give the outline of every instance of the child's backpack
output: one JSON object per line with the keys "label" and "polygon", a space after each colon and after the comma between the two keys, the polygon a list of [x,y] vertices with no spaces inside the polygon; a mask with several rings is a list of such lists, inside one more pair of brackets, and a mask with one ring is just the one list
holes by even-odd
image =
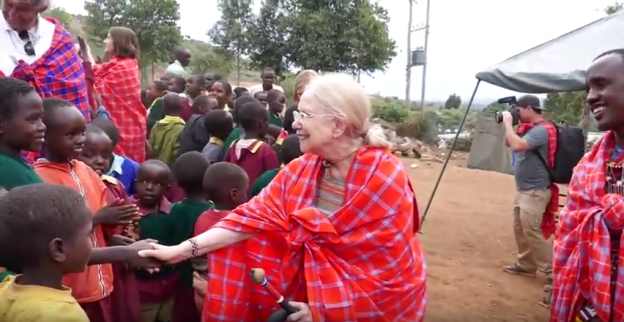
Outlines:
{"label": "child's backpack", "polygon": [[557,124],[552,122],[550,123],[555,127],[557,135],[556,140],[556,146],[554,168],[548,167],[548,163],[538,151],[534,151],[541,161],[546,167],[549,173],[551,183],[568,184],[571,180],[574,168],[579,162],[585,154],[585,139],[582,130],[577,127],[570,126],[564,123]]}

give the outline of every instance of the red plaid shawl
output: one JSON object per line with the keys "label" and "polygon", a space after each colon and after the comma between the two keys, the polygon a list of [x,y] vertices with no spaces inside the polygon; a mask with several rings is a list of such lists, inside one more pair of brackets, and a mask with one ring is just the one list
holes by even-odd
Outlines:
{"label": "red plaid shawl", "polygon": [[101,96],[103,105],[107,108],[112,120],[118,128],[120,133],[120,139],[115,152],[140,163],[144,161],[146,157],[145,145],[146,139],[146,120],[147,112],[141,101],[141,89],[138,62],[134,59],[113,57],[109,62],[97,65],[93,69],[96,92]]}
{"label": "red plaid shawl", "polygon": [[[56,27],[53,40],[51,46],[45,54],[31,65],[26,64],[24,61],[20,60],[13,72],[10,76],[16,78],[26,81],[34,87],[39,95],[43,98],[52,97],[58,97],[69,101],[79,109],[87,120],[90,118],[88,97],[82,63],[75,51],[71,36],[56,19],[49,18],[45,19],[54,23]],[[32,164],[38,158],[38,153],[32,152],[28,152],[25,156],[26,160]],[[6,76],[1,71],[0,76]]]}
{"label": "red plaid shawl", "polygon": [[[553,270],[554,280],[550,322],[573,322],[583,298],[593,305],[600,321],[609,321],[612,300],[610,282],[611,271],[610,248],[610,235],[609,228],[616,230],[624,228],[624,196],[605,193],[606,166],[615,147],[615,139],[612,132],[608,132],[579,163],[575,169],[574,174],[569,186],[566,205],[560,215],[560,221],[555,240]],[[624,321],[624,274],[622,274],[624,248],[624,242],[620,242],[619,270],[615,292],[615,304],[613,308],[613,321]]]}
{"label": "red plaid shawl", "polygon": [[[541,225],[540,227],[544,237],[547,239],[555,233],[556,227],[555,218],[559,208],[559,187],[553,182],[550,187],[551,197],[543,215]],[[521,136],[529,131],[533,127],[539,125],[545,127],[548,133],[548,155],[547,159],[548,165],[551,169],[554,167],[556,148],[557,150],[557,130],[554,124],[547,122],[541,122],[533,124],[522,123],[518,126],[517,133]]]}
{"label": "red plaid shawl", "polygon": [[398,159],[385,149],[362,148],[357,154],[347,179],[344,206],[328,218],[314,207],[322,166],[320,157],[308,154],[288,164],[258,196],[235,210],[215,226],[246,233],[261,233],[259,236],[216,251],[209,255],[209,289],[204,303],[203,316],[206,321],[261,322],[280,307],[260,286],[251,284],[250,269],[256,266],[265,269],[270,283],[291,300],[308,302],[316,321],[371,322],[418,322],[423,320],[425,307],[425,264],[419,244],[414,234],[418,218],[417,206],[403,166]]}

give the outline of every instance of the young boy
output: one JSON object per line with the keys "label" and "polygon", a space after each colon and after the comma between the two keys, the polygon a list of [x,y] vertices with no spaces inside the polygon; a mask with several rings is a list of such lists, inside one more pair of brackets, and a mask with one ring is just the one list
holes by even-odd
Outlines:
{"label": "young boy", "polygon": [[[69,187],[78,192],[83,196],[87,204],[94,213],[91,240],[95,247],[102,248],[107,246],[105,234],[113,235],[115,231],[115,226],[132,220],[138,216],[136,208],[132,207],[124,207],[116,203],[107,206],[107,190],[100,178],[94,171],[81,161],[75,160],[83,150],[85,140],[84,133],[86,129],[86,124],[84,118],[78,109],[65,100],[54,98],[43,99],[44,112],[42,120],[46,126],[45,138],[46,144],[45,158],[37,161],[34,168],[37,174],[47,183],[63,185]],[[112,267],[109,263],[89,266],[85,272],[65,276],[64,284],[72,289],[72,294],[87,313],[91,321],[111,321],[112,317],[110,295],[112,288]]]}
{"label": "young boy", "polygon": [[[107,189],[108,202],[113,203],[117,202],[127,208],[131,208],[138,212],[136,205],[132,202],[126,193],[123,184],[113,177],[104,174],[110,168],[110,164],[113,147],[112,140],[100,128],[88,123],[85,133],[85,144],[83,150],[78,159],[83,162],[96,172],[101,178]],[[112,263],[113,275],[113,287],[114,291],[111,295],[111,309],[115,321],[140,321],[142,317],[140,301],[136,290],[137,286],[134,271],[128,269],[127,265],[123,263]],[[107,244],[121,246],[133,241],[118,235],[106,235]],[[121,227],[114,233],[121,233]]]}
{"label": "young boy", "polygon": [[288,164],[293,160],[303,155],[300,149],[300,144],[298,135],[289,135],[284,141],[281,150],[283,165],[279,168],[273,169],[265,172],[256,180],[251,189],[251,197],[258,195],[265,187],[269,185],[283,166]]}
{"label": "young boy", "polygon": [[217,107],[218,103],[215,98],[204,95],[199,95],[193,102],[193,115],[188,120],[179,138],[179,147],[177,157],[187,152],[194,151],[201,152],[210,139],[210,135],[205,126],[205,115]]}
{"label": "young boy", "polygon": [[208,143],[202,150],[203,156],[208,160],[209,164],[215,163],[221,161],[224,156],[223,151],[224,142],[233,130],[233,120],[231,114],[222,110],[214,110],[207,114],[204,120],[204,127],[209,131],[210,139]]}
{"label": "young boy", "polygon": [[9,277],[0,286],[0,321],[24,321],[41,322],[52,321],[89,322],[88,316],[78,303],[72,296],[72,290],[63,285],[63,277],[67,274],[85,272],[92,251],[91,236],[92,223],[91,212],[81,195],[68,187],[45,184],[32,184],[13,189],[0,199],[0,247],[3,259],[7,262],[23,267],[23,274]]}
{"label": "young boy", "polygon": [[268,107],[267,94],[267,92],[262,91],[260,92],[256,92],[253,97],[255,99],[263,105],[263,106]]}
{"label": "young boy", "polygon": [[155,123],[164,118],[164,116],[162,104],[163,104],[162,97],[167,93],[168,89],[168,82],[166,81],[159,80],[151,83],[149,88],[147,94],[148,101],[152,101],[148,108],[147,125],[148,131],[153,127]]}
{"label": "young boy", "polygon": [[234,128],[224,142],[223,155],[227,154],[227,150],[231,145],[234,141],[239,139],[242,137],[243,131],[241,127],[239,126],[237,118],[238,114],[238,110],[246,103],[253,102],[258,102],[250,96],[244,96],[236,100],[234,107],[230,112],[232,116],[234,124]]}
{"label": "young boy", "polygon": [[[184,154],[177,159],[172,169],[178,185],[184,192],[186,197],[172,207],[169,216],[170,222],[169,226],[172,245],[176,245],[192,238],[197,219],[204,212],[213,208],[212,203],[207,202],[208,196],[204,188],[204,174],[209,167],[209,163],[201,153],[193,151]],[[195,309],[194,300],[192,269],[190,262],[184,262],[177,265],[180,276],[180,286],[176,291],[173,309],[173,322],[201,322],[201,315]]]}
{"label": "young boy", "polygon": [[163,110],[166,116],[155,124],[150,133],[149,137],[149,141],[153,157],[164,162],[168,165],[172,165],[179,146],[179,136],[185,126],[185,122],[180,116],[182,108],[181,103],[182,99],[175,93],[169,93],[163,97]]}
{"label": "young boy", "polygon": [[[132,196],[135,192],[134,186],[139,164],[136,162],[126,157],[118,155],[113,152],[111,154],[111,158],[108,163],[110,166],[101,172],[116,179],[123,184],[125,191],[128,196]],[[108,141],[109,139],[111,141],[113,150],[114,151],[120,136],[117,128],[112,121],[103,119],[96,119],[92,121],[91,125],[98,127],[105,133],[108,139],[97,136],[93,139],[97,140],[92,146],[105,150],[107,149]],[[101,169],[93,169],[97,172]]]}
{"label": "young boy", "polygon": [[271,89],[267,94],[267,99],[269,118],[269,123],[273,125],[277,126],[281,128],[283,123],[283,119],[282,114],[286,102],[284,93],[276,89]]}
{"label": "young boy", "polygon": [[[199,235],[208,230],[216,223],[226,216],[232,210],[247,200],[247,192],[249,188],[249,180],[244,170],[240,167],[234,164],[225,162],[219,162],[212,165],[207,169],[203,178],[204,184],[204,191],[209,195],[211,200],[214,204],[214,209],[207,210],[200,215],[195,225],[194,236]],[[195,303],[201,311],[201,305],[205,296],[207,287],[206,278],[208,270],[206,257],[193,259],[192,261],[194,273],[193,278],[193,282],[195,290]]]}
{"label": "young boy", "polygon": [[188,121],[191,116],[195,114],[194,107],[195,101],[197,97],[205,93],[206,83],[204,76],[195,75],[188,78],[186,82],[186,98],[182,102],[182,111],[181,116],[184,121]]}
{"label": "young boy", "polygon": [[277,155],[270,145],[262,141],[267,134],[269,126],[267,110],[257,101],[244,104],[238,112],[238,121],[244,132],[243,137],[232,144],[225,157],[225,161],[237,164],[248,174],[250,187],[254,183],[257,178],[263,173],[269,170],[277,168],[280,166]]}
{"label": "young boy", "polygon": [[[127,227],[123,235],[135,239],[153,239],[164,245],[171,245],[168,216],[172,205],[163,195],[171,183],[172,177],[169,167],[163,161],[151,159],[146,161],[140,165],[137,177],[135,201],[141,213],[140,219]],[[162,267],[160,272],[154,274],[144,271],[136,271],[137,285],[137,290],[143,313],[143,321],[147,322],[166,321],[171,321],[173,304],[173,297],[179,280],[173,266]]]}

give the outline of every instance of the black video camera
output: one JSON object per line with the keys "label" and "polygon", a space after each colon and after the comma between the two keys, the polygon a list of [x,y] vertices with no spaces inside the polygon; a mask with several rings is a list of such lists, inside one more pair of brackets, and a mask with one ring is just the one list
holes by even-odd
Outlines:
{"label": "black video camera", "polygon": [[[500,104],[505,104],[509,105],[507,110],[512,116],[512,125],[518,125],[520,122],[520,117],[517,105],[517,100],[515,96],[508,96],[510,97],[505,97],[498,100],[497,102]],[[497,123],[502,123],[503,121],[503,117],[502,112],[496,112],[495,115],[495,119]]]}

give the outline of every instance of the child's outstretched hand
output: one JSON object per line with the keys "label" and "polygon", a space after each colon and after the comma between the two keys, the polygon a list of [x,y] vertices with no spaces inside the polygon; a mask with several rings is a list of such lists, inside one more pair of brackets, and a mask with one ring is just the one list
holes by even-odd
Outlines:
{"label": "child's outstretched hand", "polygon": [[140,215],[139,210],[137,206],[133,204],[124,204],[124,201],[120,199],[116,199],[108,205],[102,208],[95,214],[94,219],[94,226],[103,224],[116,225],[124,225],[129,224],[134,221],[139,219]]}
{"label": "child's outstretched hand", "polygon": [[148,270],[150,273],[157,272],[159,267],[162,266],[162,262],[154,258],[148,258],[139,256],[139,251],[153,249],[152,244],[157,243],[157,241],[150,239],[145,239],[133,243],[130,245],[124,247],[128,250],[126,255],[124,257],[124,262],[133,268],[137,268],[139,269],[143,268]]}

